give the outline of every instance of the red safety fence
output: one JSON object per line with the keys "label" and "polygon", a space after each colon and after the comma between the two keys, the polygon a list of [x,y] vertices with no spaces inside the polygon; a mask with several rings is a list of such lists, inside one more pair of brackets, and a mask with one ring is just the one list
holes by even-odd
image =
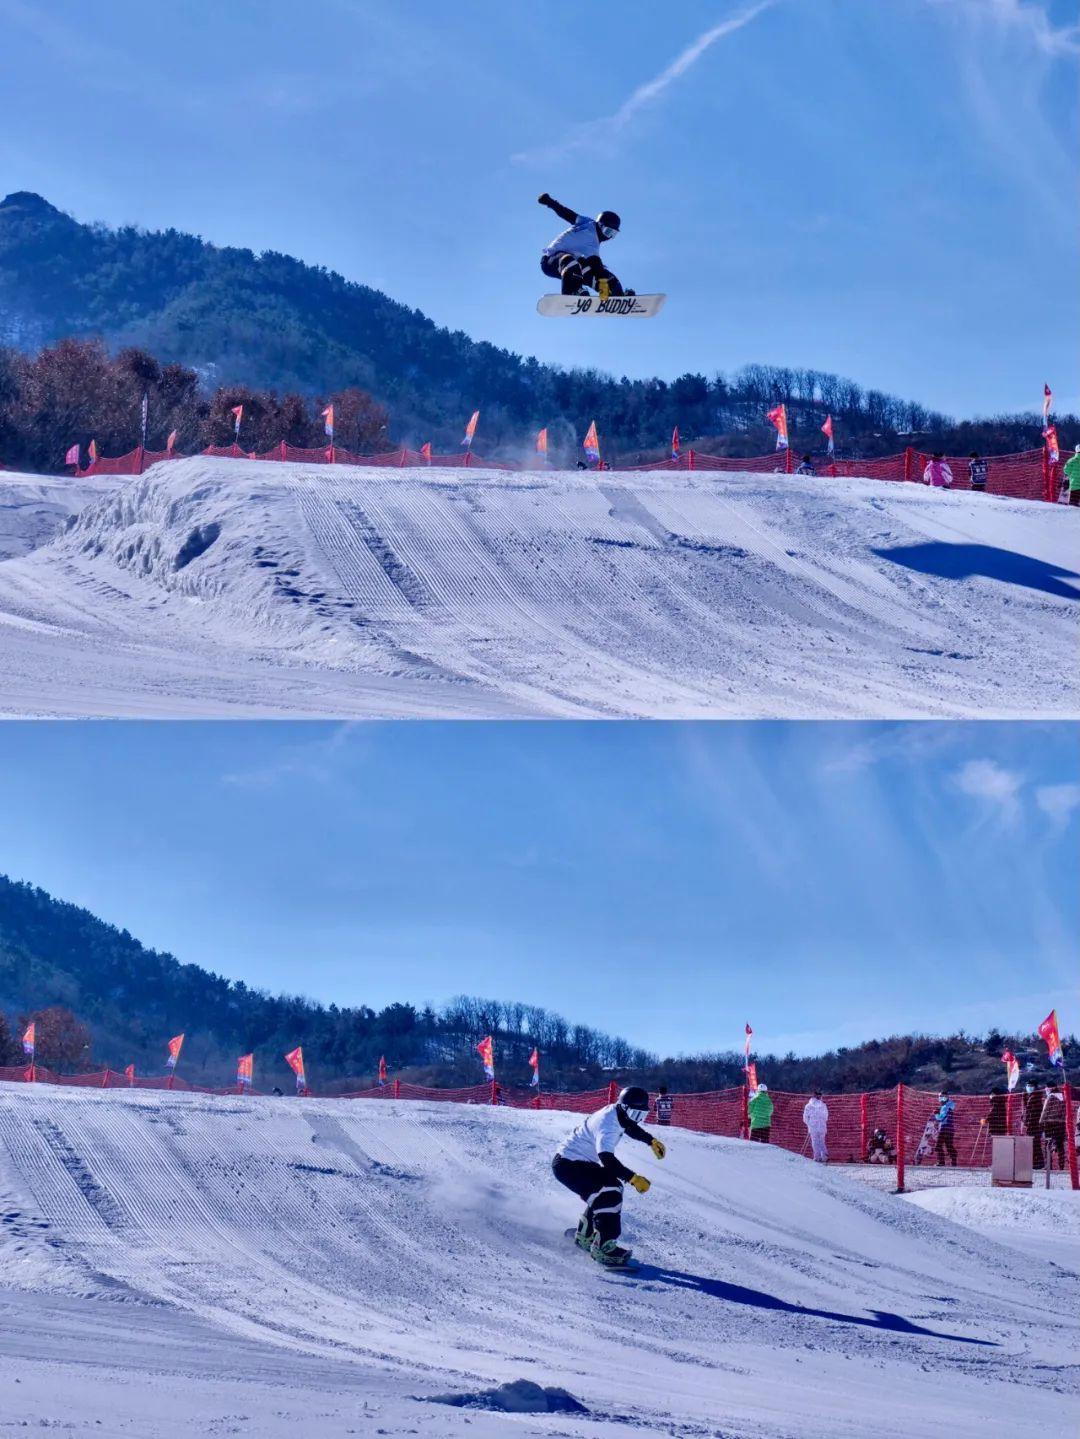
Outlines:
{"label": "red safety fence", "polygon": [[[892,1089],[824,1096],[827,1112],[824,1127],[814,1121],[807,1094],[768,1092],[773,1112],[765,1117],[745,1086],[710,1092],[651,1096],[650,1122],[714,1135],[770,1143],[808,1158],[849,1165],[872,1164],[895,1169],[897,1190],[904,1191],[913,1170],[989,1169],[993,1136],[1031,1134],[1036,1168],[1069,1172],[1071,1187],[1079,1190],[1075,1109],[1070,1085],[1062,1090],[1061,1121],[1041,1119],[1046,1092],[953,1096],[952,1121],[939,1127],[935,1121],[941,1102],[936,1094],[902,1085]],[[416,1100],[590,1113],[616,1098],[620,1086],[613,1080],[606,1089],[573,1093],[548,1092],[490,1082],[463,1088],[428,1088],[394,1080],[384,1086],[320,1095],[308,1089],[300,1096],[342,1100]],[[88,1088],[160,1090],[222,1096],[243,1094],[265,1099],[266,1092],[236,1085],[216,1087],[194,1085],[177,1076],[134,1077],[109,1069],[90,1074],[60,1075],[39,1065],[0,1068],[0,1081],[37,1083]]]}
{"label": "red safety fence", "polygon": [[[485,460],[470,451],[429,457],[413,450],[402,449],[374,455],[360,455],[340,447],[300,448],[282,442],[265,452],[245,451],[237,445],[209,447],[199,453],[213,457],[315,464],[336,464],[387,467],[481,468],[508,471],[544,469],[539,462],[523,464]],[[1056,502],[1062,490],[1062,465],[1050,463],[1045,448],[1016,454],[986,457],[987,471],[986,494]],[[631,472],[668,471],[706,471],[748,473],[792,473],[797,467],[792,450],[751,457],[712,456],[689,450],[675,458],[638,465],[603,465],[603,469]],[[816,474],[830,477],[861,478],[920,483],[931,455],[910,448],[896,455],[864,460],[835,459],[814,461]],[[95,475],[138,475],[162,460],[189,458],[177,451],[155,452],[139,447],[124,456],[98,459],[77,473],[80,477]],[[952,473],[951,490],[971,490],[967,456],[945,457]]]}

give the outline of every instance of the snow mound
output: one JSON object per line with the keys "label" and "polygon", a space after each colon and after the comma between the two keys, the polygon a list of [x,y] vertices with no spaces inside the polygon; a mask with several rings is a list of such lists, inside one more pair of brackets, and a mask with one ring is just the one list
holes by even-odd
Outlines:
{"label": "snow mound", "polygon": [[[982,1436],[1079,1418],[1076,1356],[1080,1333],[1080,1278],[984,1239],[932,1214],[781,1151],[672,1129],[665,1163],[627,1141],[628,1158],[654,1182],[647,1196],[627,1195],[626,1234],[642,1264],[634,1275],[605,1273],[563,1236],[580,1205],[551,1178],[550,1158],[573,1115],[436,1103],[235,1098],[0,1085],[0,1354],[32,1412],[60,1426],[107,1415],[112,1432],[162,1432],[139,1418],[141,1404],[201,1433],[240,1414],[248,1425],[228,1431],[284,1438],[306,1413],[309,1433],[363,1433],[506,1434],[506,1418],[479,1407],[562,1389],[589,1412],[561,1412],[559,1434],[594,1439],[636,1426],[652,1434],[758,1439],[770,1436]],[[514,1433],[550,1435],[549,1420],[517,1411]]]}
{"label": "snow mound", "polygon": [[1052,1237],[1080,1239],[1080,1194],[1070,1189],[1016,1189],[991,1187],[987,1182],[982,1187],[964,1186],[926,1190],[905,1196],[912,1203],[943,1218],[978,1229],[1020,1229],[1027,1233]]}
{"label": "snow mound", "polygon": [[691,473],[507,473],[309,466],[196,458],[157,466],[88,506],[60,538],[0,567],[0,665],[10,678],[0,698],[3,713],[658,716],[1048,716],[1077,712],[1080,688],[1064,658],[1076,645],[1080,607],[1074,516],[1059,507],[870,481]]}
{"label": "snow mound", "polygon": [[92,502],[115,488],[117,481],[113,478],[43,476],[0,471],[0,561],[20,556],[53,539],[62,532],[69,520]]}
{"label": "snow mound", "polygon": [[455,1407],[487,1409],[510,1413],[569,1413],[584,1414],[588,1412],[584,1406],[565,1390],[554,1386],[544,1387],[528,1380],[519,1379],[489,1390],[468,1394],[433,1396],[431,1401]]}

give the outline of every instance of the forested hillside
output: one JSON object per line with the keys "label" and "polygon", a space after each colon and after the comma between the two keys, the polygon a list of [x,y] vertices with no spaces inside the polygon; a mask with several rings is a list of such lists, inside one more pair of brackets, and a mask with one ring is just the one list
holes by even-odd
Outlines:
{"label": "forested hillside", "polygon": [[[575,448],[591,419],[597,421],[609,455],[631,460],[659,457],[675,424],[686,442],[715,453],[744,455],[768,451],[775,437],[764,415],[777,402],[787,404],[794,447],[822,450],[820,426],[828,412],[834,416],[839,453],[864,456],[895,452],[912,432],[952,449],[1016,450],[1040,444],[1035,416],[1003,417],[962,430],[927,408],[816,370],[747,364],[735,374],[687,374],[669,381],[617,379],[594,371],[565,371],[447,330],[376,290],[279,253],[217,247],[189,234],[79,224],[36,195],[20,191],[0,202],[0,342],[27,354],[68,337],[103,337],[113,351],[129,346],[148,351],[160,367],[189,366],[207,391],[233,385],[309,397],[358,388],[389,411],[388,435],[398,442],[457,448],[466,416],[481,406],[480,452],[518,454],[538,427],[548,427],[553,450]],[[181,428],[179,448],[191,447],[199,435]],[[135,446],[138,430],[133,416],[124,449]],[[344,430],[338,443],[354,448],[358,437]]]}
{"label": "forested hillside", "polygon": [[[234,1080],[237,1055],[253,1051],[261,1085],[290,1081],[282,1056],[302,1043],[313,1085],[324,1090],[372,1083],[383,1054],[392,1074],[417,1082],[439,1085],[473,1084],[483,1079],[474,1045],[487,1034],[494,1035],[499,1075],[507,1084],[528,1083],[528,1054],[539,1046],[546,1088],[595,1089],[614,1077],[683,1091],[714,1089],[742,1083],[742,1055],[733,1051],[663,1060],[618,1039],[526,1003],[459,997],[437,1007],[405,999],[382,1008],[323,1006],[298,995],[273,995],[144,947],[133,936],[27,883],[0,876],[0,1065],[23,1062],[16,1035],[34,1013],[60,1005],[87,1027],[50,1017],[39,1035],[38,1062],[65,1071],[136,1064],[140,1073],[161,1073],[170,1036],[186,1033],[181,1073],[194,1082],[224,1084]],[[1035,1039],[991,1033],[984,1042],[961,1034],[944,1038],[894,1037],[808,1059],[760,1055],[758,1073],[775,1088],[803,1091],[816,1086],[835,1092],[881,1087],[904,1081],[971,1091],[986,1090],[1002,1076],[1001,1051],[1007,1044],[1038,1073],[1040,1059]],[[731,1016],[729,1028],[738,1033],[742,1018]],[[1067,1060],[1076,1042],[1066,1042]]]}

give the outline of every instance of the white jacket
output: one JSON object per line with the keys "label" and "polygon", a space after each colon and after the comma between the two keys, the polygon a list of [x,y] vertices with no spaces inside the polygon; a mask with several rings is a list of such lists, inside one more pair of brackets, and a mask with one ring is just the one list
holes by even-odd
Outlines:
{"label": "white jacket", "polygon": [[617,1105],[611,1104],[588,1116],[559,1147],[557,1154],[568,1160],[597,1163],[600,1153],[613,1153],[616,1147],[624,1136],[624,1131],[616,1113]]}
{"label": "white jacket", "polygon": [[548,257],[556,253],[568,253],[584,258],[598,255],[599,243],[595,221],[591,217],[578,215],[574,224],[563,231],[544,249],[543,255]]}
{"label": "white jacket", "polygon": [[828,1121],[828,1109],[823,1100],[811,1098],[804,1107],[803,1114],[804,1123],[808,1130],[822,1131],[826,1129]]}

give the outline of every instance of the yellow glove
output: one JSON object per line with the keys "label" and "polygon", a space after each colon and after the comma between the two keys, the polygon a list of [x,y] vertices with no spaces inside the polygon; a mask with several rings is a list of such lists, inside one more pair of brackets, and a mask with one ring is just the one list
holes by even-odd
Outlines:
{"label": "yellow glove", "polygon": [[643,1194],[649,1190],[650,1186],[650,1181],[645,1177],[638,1174],[633,1174],[630,1179],[630,1183],[638,1193]]}
{"label": "yellow glove", "polygon": [[654,1137],[650,1139],[650,1146],[655,1157],[659,1160],[663,1160],[666,1155],[666,1146],[658,1138]]}

